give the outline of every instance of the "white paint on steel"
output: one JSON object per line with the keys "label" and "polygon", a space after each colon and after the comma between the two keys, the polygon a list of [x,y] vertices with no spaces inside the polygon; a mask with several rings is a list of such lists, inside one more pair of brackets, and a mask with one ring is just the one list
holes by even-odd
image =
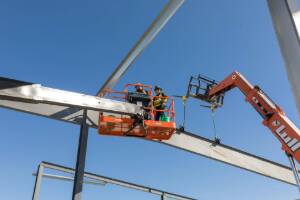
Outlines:
{"label": "white paint on steel", "polygon": [[[74,107],[85,108],[90,110],[103,111],[115,113],[127,114],[131,114],[131,115],[142,112],[141,107],[134,104],[107,99],[102,98],[83,94],[50,88],[41,86],[40,84],[30,84],[18,85],[13,87],[9,85],[18,82],[14,80],[8,80],[2,79],[3,86],[0,90],[0,99],[7,100],[6,103],[14,103],[15,101],[20,102],[24,102],[23,107],[24,105],[26,110],[26,103],[41,104],[62,105],[64,108],[69,106]],[[45,106],[44,109],[48,109]],[[7,85],[5,88],[5,83]]]}

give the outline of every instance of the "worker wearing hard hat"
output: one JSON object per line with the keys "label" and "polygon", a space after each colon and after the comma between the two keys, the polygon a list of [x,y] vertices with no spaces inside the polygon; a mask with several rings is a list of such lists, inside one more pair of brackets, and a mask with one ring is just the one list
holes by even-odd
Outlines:
{"label": "worker wearing hard hat", "polygon": [[166,108],[166,104],[168,100],[168,98],[164,93],[162,90],[162,88],[158,86],[155,86],[154,91],[156,95],[154,97],[153,101],[153,105],[156,111],[155,118],[156,121],[159,121],[162,116],[164,115],[164,111],[162,111]]}
{"label": "worker wearing hard hat", "polygon": [[147,120],[151,119],[151,114],[150,116],[149,109],[146,107],[149,107],[150,97],[148,93],[148,91],[144,90],[144,88],[141,83],[137,83],[135,87],[135,92],[144,96],[146,97],[144,98],[146,99],[142,100],[142,104],[145,109],[144,115],[144,119],[149,119]]}
{"label": "worker wearing hard hat", "polygon": [[144,89],[141,84],[138,83],[135,87],[137,93],[146,94],[147,96],[147,93]]}

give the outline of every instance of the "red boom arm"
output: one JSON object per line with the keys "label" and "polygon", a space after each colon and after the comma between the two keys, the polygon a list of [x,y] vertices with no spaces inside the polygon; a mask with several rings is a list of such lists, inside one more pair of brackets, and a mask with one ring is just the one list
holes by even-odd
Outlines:
{"label": "red boom arm", "polygon": [[282,149],[288,154],[292,156],[300,163],[300,130],[296,127],[294,123],[290,121],[280,107],[273,103],[271,99],[257,86],[253,86],[238,72],[234,72],[218,84],[212,87],[209,91],[209,98],[212,99],[225,92],[236,87],[238,87],[242,93],[246,96],[246,100],[250,103],[263,118],[263,124],[268,127],[277,138],[278,138],[282,145]]}

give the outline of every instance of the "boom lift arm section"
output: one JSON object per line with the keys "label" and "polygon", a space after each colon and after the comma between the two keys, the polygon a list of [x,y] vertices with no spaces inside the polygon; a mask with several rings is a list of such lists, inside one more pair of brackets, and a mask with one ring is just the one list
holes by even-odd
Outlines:
{"label": "boom lift arm section", "polygon": [[[269,128],[282,144],[282,149],[289,155],[296,159],[299,164],[300,162],[300,131],[293,122],[290,121],[285,114],[282,109],[273,102],[258,86],[254,86],[249,83],[244,76],[239,73],[235,71],[221,82],[217,84],[211,82],[207,84],[206,88],[209,88],[199,98],[198,94],[198,98],[209,103],[215,108],[220,106],[224,103],[222,98],[226,92],[236,87],[246,96],[246,101],[249,102],[262,117],[263,119],[263,124]],[[222,103],[221,101],[217,99],[222,99]],[[200,77],[201,81],[203,79]]]}

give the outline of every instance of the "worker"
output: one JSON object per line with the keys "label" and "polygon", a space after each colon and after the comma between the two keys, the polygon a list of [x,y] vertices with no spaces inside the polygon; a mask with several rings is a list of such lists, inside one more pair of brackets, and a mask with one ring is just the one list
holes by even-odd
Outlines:
{"label": "worker", "polygon": [[149,106],[149,102],[148,98],[150,98],[148,91],[144,90],[144,89],[141,84],[137,83],[139,84],[135,86],[136,92],[137,93],[141,94],[146,96],[146,98],[142,103],[143,107],[145,107],[144,118],[145,119],[150,120],[151,118],[150,111],[151,110],[145,108],[148,107]]}
{"label": "worker", "polygon": [[143,106],[144,110],[144,114],[142,115],[145,117],[143,118],[148,120],[151,119],[150,110],[148,107],[149,107],[149,103],[151,100],[151,98],[148,92],[149,91],[144,90],[144,88],[142,84],[141,83],[137,83],[136,85],[135,83],[135,92],[134,92],[130,95],[129,102],[132,103],[139,104]]}
{"label": "worker", "polygon": [[141,84],[137,84],[135,87],[136,91],[136,93],[139,93],[147,95],[147,93],[144,89]]}
{"label": "worker", "polygon": [[154,91],[156,95],[154,97],[153,101],[153,105],[156,111],[155,118],[156,121],[159,121],[161,117],[162,116],[164,115],[164,111],[162,111],[166,108],[166,104],[168,100],[168,98],[167,97],[159,86],[155,86]]}

